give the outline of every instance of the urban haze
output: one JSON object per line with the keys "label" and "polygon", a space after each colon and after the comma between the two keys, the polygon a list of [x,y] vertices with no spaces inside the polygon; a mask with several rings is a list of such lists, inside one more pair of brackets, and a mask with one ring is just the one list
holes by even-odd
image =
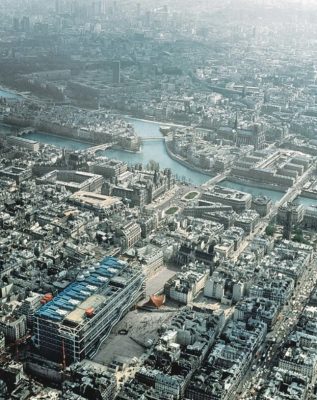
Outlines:
{"label": "urban haze", "polygon": [[0,0],[0,400],[317,400],[317,0]]}

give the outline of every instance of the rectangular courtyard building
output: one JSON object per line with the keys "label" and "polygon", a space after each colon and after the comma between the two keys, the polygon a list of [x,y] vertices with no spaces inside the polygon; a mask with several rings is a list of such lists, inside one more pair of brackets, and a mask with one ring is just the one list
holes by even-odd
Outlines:
{"label": "rectangular courtyard building", "polygon": [[130,308],[142,297],[144,288],[144,277],[139,267],[132,267],[128,264],[111,257],[106,257],[101,263],[94,267],[89,268],[77,277],[77,281],[72,283],[51,301],[41,307],[35,315],[34,327],[35,337],[35,344],[42,355],[53,361],[68,364],[90,358],[97,352],[100,345],[108,336],[113,328]]}

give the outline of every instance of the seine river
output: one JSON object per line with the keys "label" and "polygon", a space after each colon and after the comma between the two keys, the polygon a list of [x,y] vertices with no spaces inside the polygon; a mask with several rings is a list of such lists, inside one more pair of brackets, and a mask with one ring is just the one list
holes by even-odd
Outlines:
{"label": "seine river", "polygon": [[88,148],[91,147],[91,144],[86,143],[53,135],[41,132],[33,132],[23,136],[23,137],[43,143],[70,150],[83,150]]}
{"label": "seine river", "polygon": [[[98,155],[102,155],[107,157],[124,161],[130,165],[138,163],[147,164],[152,160],[158,162],[161,168],[171,168],[173,174],[179,178],[191,183],[195,185],[199,185],[204,183],[212,177],[199,172],[198,172],[186,167],[169,157],[166,151],[163,140],[158,139],[143,142],[141,151],[138,153],[133,153],[121,150],[110,149],[105,151],[98,152]],[[91,146],[89,144],[69,139],[63,138],[45,133],[36,132],[25,135],[26,138],[63,148],[75,150],[82,150]],[[126,118],[129,123],[134,126],[136,132],[139,136],[144,138],[155,137],[163,137],[159,130],[160,124],[155,122],[139,120],[138,119]]]}
{"label": "seine river", "polygon": [[312,206],[317,207],[317,199],[312,199],[307,197],[301,196],[300,196],[296,198],[296,202],[302,204],[306,207],[310,207]]}
{"label": "seine river", "polygon": [[0,88],[0,98],[5,98],[10,100],[11,99],[17,99],[19,96],[16,94],[12,92]]}
{"label": "seine river", "polygon": [[[198,185],[204,183],[211,178],[211,177],[199,172],[190,169],[174,160],[167,154],[163,140],[158,139],[158,140],[143,141],[140,153],[132,153],[120,150],[110,149],[100,153],[110,158],[119,159],[129,164],[142,163],[144,166],[152,160],[158,162],[161,168],[171,168],[172,172],[180,179],[183,179],[193,184]],[[158,137],[163,137],[159,130],[160,126],[159,123],[131,118],[127,118],[127,121],[134,126],[136,132],[141,138]]]}
{"label": "seine river", "polygon": [[220,181],[219,185],[229,188],[249,193],[253,196],[257,197],[258,196],[266,196],[270,198],[274,202],[278,202],[285,194],[285,192],[281,191],[277,191],[259,187],[246,185],[247,184],[238,183],[225,180],[221,182]]}
{"label": "seine river", "polygon": [[[144,165],[148,164],[151,160],[158,162],[161,168],[171,168],[173,174],[179,178],[196,185],[201,185],[210,179],[210,176],[204,174],[193,170],[181,164],[174,160],[167,154],[163,140],[158,139],[143,141],[140,153],[133,153],[121,150],[111,149],[97,153],[105,156],[123,161],[129,164],[141,163]],[[26,137],[40,142],[72,150],[82,150],[91,146],[89,144],[41,132],[35,132],[27,135]],[[136,133],[142,138],[160,138],[162,135],[159,129],[161,124],[156,122],[126,117],[127,121],[134,126]],[[224,180],[219,185],[253,194],[253,196],[265,195],[271,198],[275,202],[279,201],[285,192],[272,190],[232,182]],[[0,124],[0,134],[7,135],[16,131],[16,129],[4,124]],[[10,99],[17,98],[17,95],[6,90],[0,89],[0,98],[3,97]],[[312,200],[304,197],[300,197],[296,200],[307,206],[317,204],[317,200]]]}

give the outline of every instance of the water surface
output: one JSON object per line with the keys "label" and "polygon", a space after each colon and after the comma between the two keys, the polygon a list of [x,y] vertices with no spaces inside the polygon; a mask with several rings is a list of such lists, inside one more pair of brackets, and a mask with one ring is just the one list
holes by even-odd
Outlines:
{"label": "water surface", "polygon": [[93,146],[90,144],[79,141],[74,140],[46,133],[40,132],[33,132],[24,135],[22,136],[26,138],[27,139],[38,141],[38,142],[56,146],[60,148],[64,148],[68,150],[83,150]]}
{"label": "water surface", "polygon": [[228,188],[229,188],[248,193],[250,193],[253,197],[262,196],[270,197],[273,202],[278,202],[285,194],[285,192],[272,190],[264,188],[253,186],[248,185],[240,183],[232,182],[228,180],[223,180],[225,181],[221,181],[218,185]]}
{"label": "water surface", "polygon": [[[171,168],[173,174],[180,179],[183,179],[196,185],[202,184],[209,180],[210,176],[204,174],[193,170],[172,159],[167,152],[163,140],[152,140],[143,142],[141,152],[137,153],[132,153],[120,150],[110,149],[99,153],[110,158],[115,158],[130,164],[141,163],[145,165],[149,163],[149,161],[154,160],[158,162],[161,168]],[[162,124],[150,121],[145,121],[133,118],[125,118],[135,129],[138,136],[142,138],[157,137],[163,137],[159,129]]]}
{"label": "water surface", "polygon": [[298,196],[295,201],[305,206],[305,207],[309,207],[313,206],[317,207],[317,199],[313,199],[303,196]]}

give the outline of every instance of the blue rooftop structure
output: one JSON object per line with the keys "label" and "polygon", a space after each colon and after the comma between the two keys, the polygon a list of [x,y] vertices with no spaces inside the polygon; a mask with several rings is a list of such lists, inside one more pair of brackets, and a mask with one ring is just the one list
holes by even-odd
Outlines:
{"label": "blue rooftop structure", "polygon": [[113,270],[117,270],[117,273],[124,267],[125,263],[113,257],[106,257],[101,262],[99,266],[89,274],[81,281],[77,281],[72,283],[68,286],[51,301],[44,305],[37,311],[36,315],[43,318],[46,318],[53,321],[61,321],[68,313],[76,308],[79,304],[85,300],[95,292],[103,289],[109,284],[109,279],[116,274]]}

